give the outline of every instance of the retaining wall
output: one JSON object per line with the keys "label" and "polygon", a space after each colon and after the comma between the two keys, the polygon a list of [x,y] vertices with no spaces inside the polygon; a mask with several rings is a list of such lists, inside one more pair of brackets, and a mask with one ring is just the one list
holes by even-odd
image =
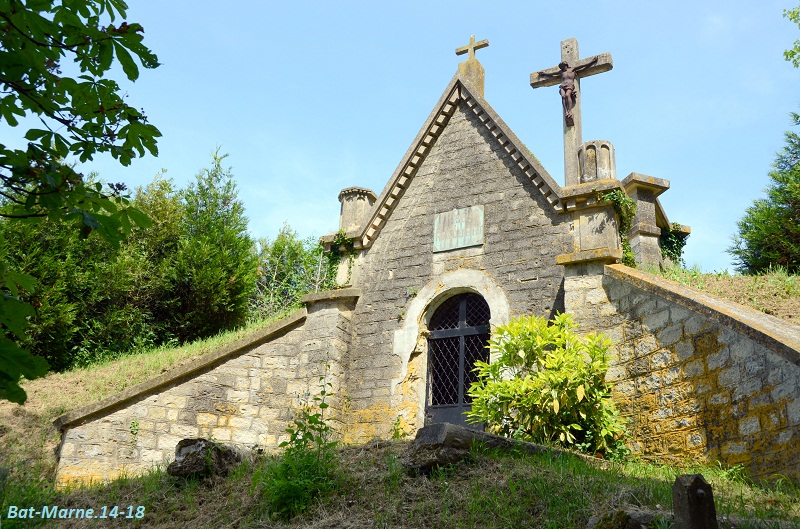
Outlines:
{"label": "retaining wall", "polygon": [[615,341],[616,358],[606,378],[614,383],[615,397],[627,421],[635,452],[647,458],[670,462],[692,459],[732,466],[742,464],[756,477],[769,478],[779,474],[800,480],[800,328],[773,317],[654,276],[620,265],[588,264],[566,267],[565,288],[565,305],[583,331],[593,330],[605,333]]}
{"label": "retaining wall", "polygon": [[[156,466],[165,466],[174,459],[175,446],[181,439],[202,437],[245,448],[274,448],[288,437],[285,430],[306,396],[319,393],[319,377],[328,368],[327,380],[333,384],[332,391],[337,395],[344,370],[343,363],[350,340],[350,315],[358,293],[354,288],[325,294],[307,296],[308,308],[298,311],[255,334],[150,381],[131,387],[117,395],[59,417],[54,424],[63,431],[56,479],[58,487],[78,482],[106,481],[124,473],[136,474]],[[341,404],[333,398],[329,400],[334,426],[341,421]]]}

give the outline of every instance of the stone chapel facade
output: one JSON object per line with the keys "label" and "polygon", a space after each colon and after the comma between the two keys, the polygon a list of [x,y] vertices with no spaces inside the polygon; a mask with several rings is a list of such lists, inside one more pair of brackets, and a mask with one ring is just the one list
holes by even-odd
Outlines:
{"label": "stone chapel facade", "polygon": [[[631,432],[634,451],[643,456],[693,458],[747,464],[757,476],[777,471],[800,479],[800,457],[786,459],[787,452],[800,456],[800,329],[768,316],[701,294],[618,264],[622,254],[617,214],[602,194],[619,188],[639,205],[628,239],[639,263],[660,264],[659,234],[670,225],[657,197],[669,187],[668,181],[633,173],[621,180],[616,179],[613,147],[609,141],[580,141],[579,77],[612,69],[609,54],[579,60],[574,39],[562,42],[562,59],[583,68],[573,87],[577,93],[569,122],[564,121],[566,186],[559,185],[484,99],[483,69],[473,52],[485,44],[472,41],[462,50],[470,54],[446,88],[380,195],[362,187],[342,190],[340,227],[353,242],[354,256],[341,262],[338,279],[342,289],[305,295],[303,309],[244,340],[99,403],[67,413],[55,422],[62,431],[58,483],[103,479],[169,462],[177,442],[186,437],[207,437],[249,448],[277,448],[301,396],[315,391],[320,374],[332,382],[331,413],[342,441],[350,443],[389,437],[394,430],[411,433],[430,422],[463,422],[471,364],[488,356],[483,347],[492,328],[522,313],[550,317],[560,312],[571,312],[582,331],[605,331],[616,343],[617,358],[608,375]],[[532,87],[549,85],[552,69],[530,75]],[[137,421],[137,434],[131,439],[131,421]],[[330,246],[336,238],[333,233],[322,240]]]}

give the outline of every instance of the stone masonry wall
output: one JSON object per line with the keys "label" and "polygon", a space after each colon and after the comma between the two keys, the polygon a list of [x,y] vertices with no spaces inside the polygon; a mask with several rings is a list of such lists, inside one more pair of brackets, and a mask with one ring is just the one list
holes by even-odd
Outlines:
{"label": "stone masonry wall", "polygon": [[[394,332],[400,327],[414,297],[422,288],[448,272],[461,269],[480,270],[505,291],[512,313],[548,316],[563,308],[559,296],[564,271],[555,262],[555,256],[571,250],[573,242],[568,216],[558,214],[467,105],[461,102],[413,178],[373,245],[360,256],[353,280],[363,293],[354,312],[355,334],[348,376],[349,400],[351,404],[351,425],[347,439],[352,442],[390,434],[393,422],[400,416],[400,426],[409,432],[419,426],[422,414],[417,396],[423,394],[427,362],[424,336],[420,335],[420,344],[406,365],[392,350]],[[484,245],[433,254],[434,214],[476,205],[484,205]],[[391,387],[391,380],[402,376],[405,380],[396,387]]]}
{"label": "stone masonry wall", "polygon": [[[149,382],[132,387],[119,395],[60,417],[55,423],[63,431],[56,480],[59,487],[71,483],[109,480],[123,473],[136,474],[155,466],[165,466],[174,459],[175,446],[181,439],[202,437],[249,449],[257,447],[272,449],[288,437],[285,431],[295,409],[302,405],[304,396],[319,393],[319,375],[324,375],[328,364],[328,380],[334,384],[333,391],[338,394],[343,376],[342,360],[350,341],[350,315],[354,298],[313,301],[308,308],[278,322],[256,336],[240,341],[217,353],[212,353],[185,367]],[[329,400],[332,410],[341,409],[341,403]],[[332,418],[342,422],[337,410]]]}
{"label": "stone masonry wall", "polygon": [[572,313],[583,331],[593,330],[605,333],[614,340],[617,357],[606,378],[614,384],[615,398],[628,422],[635,452],[647,458],[674,462],[690,459],[721,462],[724,466],[745,465],[753,476],[766,479],[778,473],[800,480],[800,328],[777,319],[620,265],[589,264],[566,268],[565,299],[568,312]]}

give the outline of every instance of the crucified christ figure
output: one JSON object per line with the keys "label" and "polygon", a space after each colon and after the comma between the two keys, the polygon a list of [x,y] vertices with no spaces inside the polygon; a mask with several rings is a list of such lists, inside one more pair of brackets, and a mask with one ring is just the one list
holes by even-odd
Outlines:
{"label": "crucified christ figure", "polygon": [[[561,80],[559,90],[562,100],[566,124],[569,126],[574,126],[574,120],[572,111],[576,100],[575,82],[578,72],[579,72],[595,64],[599,60],[595,57],[583,65],[573,68],[564,60],[559,65]],[[554,77],[560,73],[547,73],[543,71],[538,74],[543,77]]]}

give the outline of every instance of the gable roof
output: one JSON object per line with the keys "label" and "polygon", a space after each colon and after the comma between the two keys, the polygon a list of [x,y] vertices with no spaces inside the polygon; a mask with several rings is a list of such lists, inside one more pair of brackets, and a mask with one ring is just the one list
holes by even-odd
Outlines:
{"label": "gable roof", "polygon": [[355,239],[356,247],[368,248],[377,237],[408,186],[461,101],[470,109],[499,143],[523,173],[529,177],[550,205],[557,211],[563,211],[566,193],[547,172],[539,161],[516,136],[473,86],[467,77],[458,72],[450,82],[386,185],[374,205],[365,224]]}

